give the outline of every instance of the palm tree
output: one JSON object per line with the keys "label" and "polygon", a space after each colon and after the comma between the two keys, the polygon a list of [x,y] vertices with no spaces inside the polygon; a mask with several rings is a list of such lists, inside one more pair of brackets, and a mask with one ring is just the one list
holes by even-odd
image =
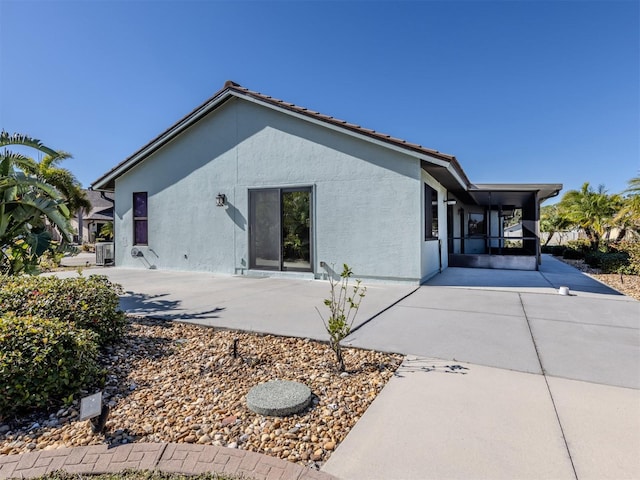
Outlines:
{"label": "palm tree", "polygon": [[48,154],[38,162],[32,159],[27,164],[23,166],[23,170],[27,173],[33,175],[58,189],[62,195],[66,200],[70,212],[74,214],[81,208],[87,211],[91,209],[91,204],[83,191],[80,183],[74,175],[67,169],[58,166],[61,161],[72,158],[71,154],[63,151],[59,151],[52,155]]}
{"label": "palm tree", "polygon": [[0,135],[0,159],[0,272],[10,274],[16,274],[24,271],[31,273],[35,271],[39,258],[44,252],[52,247],[51,234],[46,230],[47,223],[55,228],[66,242],[71,240],[70,213],[60,192],[51,185],[31,175],[25,173],[32,161],[29,157],[5,148],[12,145],[29,147],[48,155],[54,156],[58,153],[42,144],[39,140],[20,134],[11,135],[3,130]]}
{"label": "palm tree", "polygon": [[636,235],[640,234],[640,177],[635,177],[628,181],[629,187],[622,193],[628,193],[628,195],[622,199],[620,208],[614,219],[615,223],[622,230],[618,238],[623,238],[627,230],[633,231]]}
{"label": "palm tree", "polygon": [[540,215],[540,231],[548,233],[544,246],[548,245],[552,239],[554,234],[565,230],[570,227],[570,222],[560,211],[557,204],[542,207]]}
{"label": "palm tree", "polygon": [[621,198],[617,195],[608,195],[603,185],[600,185],[596,191],[591,188],[588,182],[585,182],[580,190],[573,190],[566,192],[559,204],[560,213],[573,225],[583,230],[590,242],[592,250],[597,250],[602,238],[613,226],[613,218],[618,209]]}
{"label": "palm tree", "polygon": [[101,228],[99,234],[103,237],[108,239],[111,240],[113,239],[114,231],[114,226],[113,222],[106,222]]}
{"label": "palm tree", "polygon": [[640,175],[629,180],[628,183],[629,187],[622,193],[628,193],[633,196],[635,196],[640,195]]}

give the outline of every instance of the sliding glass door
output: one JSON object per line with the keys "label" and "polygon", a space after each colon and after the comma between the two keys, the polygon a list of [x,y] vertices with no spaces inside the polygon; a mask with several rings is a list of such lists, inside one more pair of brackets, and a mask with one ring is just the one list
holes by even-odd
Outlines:
{"label": "sliding glass door", "polygon": [[249,191],[250,215],[249,233],[250,265],[251,269],[306,271],[312,271],[311,262],[311,213],[312,209],[311,188],[287,188],[285,189],[262,189]]}

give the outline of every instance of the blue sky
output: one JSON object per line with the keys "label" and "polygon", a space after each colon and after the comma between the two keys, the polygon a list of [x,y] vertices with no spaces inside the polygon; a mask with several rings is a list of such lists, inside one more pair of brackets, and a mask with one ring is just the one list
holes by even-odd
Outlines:
{"label": "blue sky", "polygon": [[357,2],[263,1],[58,1],[0,0],[0,128],[31,135],[51,147],[71,152],[75,158],[64,163],[86,186],[218,91],[229,78],[251,89],[456,156],[472,182],[564,183],[565,190],[579,188],[582,183],[604,184],[611,193],[625,189],[627,180],[640,174],[640,3],[636,0],[578,1],[361,1]]}

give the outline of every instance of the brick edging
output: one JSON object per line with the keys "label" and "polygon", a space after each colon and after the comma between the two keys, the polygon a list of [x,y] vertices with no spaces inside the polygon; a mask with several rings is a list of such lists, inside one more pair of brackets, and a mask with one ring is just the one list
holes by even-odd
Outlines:
{"label": "brick edging", "polygon": [[253,452],[210,445],[201,445],[166,443],[137,443],[110,447],[106,444],[80,447],[43,450],[14,455],[0,455],[0,479],[37,477],[58,470],[81,474],[115,473],[126,469],[136,469],[157,470],[174,473],[195,474],[211,472],[241,475],[257,480],[338,480],[334,476],[277,458]]}

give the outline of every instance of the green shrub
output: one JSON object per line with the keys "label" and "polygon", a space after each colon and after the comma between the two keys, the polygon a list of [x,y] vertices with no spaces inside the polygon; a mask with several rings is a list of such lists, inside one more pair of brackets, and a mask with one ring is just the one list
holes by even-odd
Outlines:
{"label": "green shrub", "polygon": [[579,251],[585,254],[591,251],[591,244],[589,240],[585,239],[580,239],[576,240],[571,240],[566,243],[565,248]]}
{"label": "green shrub", "polygon": [[586,263],[591,267],[594,268],[600,268],[603,257],[608,254],[606,254],[598,251],[596,252],[590,252],[586,254],[584,258]]}
{"label": "green shrub", "polygon": [[603,252],[599,251],[595,252],[590,252],[585,255],[585,261],[591,268],[599,268],[602,273],[612,273],[635,274],[635,269],[631,262],[629,254],[616,248],[612,248],[612,251],[608,252]]}
{"label": "green shrub", "polygon": [[0,417],[32,409],[47,407],[58,404],[96,381],[98,376],[96,333],[77,327],[72,323],[30,316],[18,317],[11,313],[0,316]]}
{"label": "green shrub", "polygon": [[625,253],[621,252],[619,253],[608,253],[601,256],[600,264],[600,268],[602,273],[626,273],[628,269],[629,265],[629,256]]}
{"label": "green shrub", "polygon": [[568,248],[564,250],[563,254],[563,258],[568,259],[572,259],[576,260],[585,258],[585,253],[581,250],[579,250],[571,248]]}
{"label": "green shrub", "polygon": [[640,241],[621,241],[611,246],[612,251],[628,254],[628,265],[622,268],[619,273],[622,273],[636,275],[640,275]]}
{"label": "green shrub", "polygon": [[112,283],[104,276],[93,275],[89,277],[81,277],[61,279],[54,276],[20,277],[0,277],[0,313],[12,312],[19,316],[36,316],[52,319],[56,318],[64,322],[74,322],[78,327],[88,329],[96,333],[100,346],[112,343],[122,337],[126,323],[125,314],[118,309],[119,303],[119,294],[123,292],[120,286]]}
{"label": "green shrub", "polygon": [[541,252],[544,253],[551,254],[555,256],[562,256],[566,248],[565,246],[559,245],[548,245],[546,246],[542,246]]}

